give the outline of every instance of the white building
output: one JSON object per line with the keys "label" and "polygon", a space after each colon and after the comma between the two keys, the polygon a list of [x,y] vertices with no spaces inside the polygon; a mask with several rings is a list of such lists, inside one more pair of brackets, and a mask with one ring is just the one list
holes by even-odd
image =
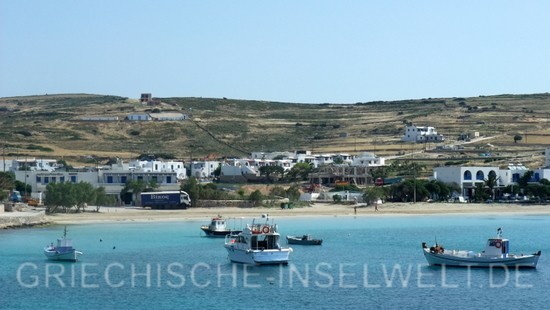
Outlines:
{"label": "white building", "polygon": [[41,171],[53,171],[60,167],[58,165],[56,160],[50,159],[40,159],[30,158],[28,159],[16,159],[12,160],[11,167],[12,171],[20,170]]}
{"label": "white building", "polygon": [[150,121],[152,120],[151,116],[147,113],[135,113],[127,115],[127,119],[130,121]]}
{"label": "white building", "polygon": [[385,158],[376,156],[376,155],[372,153],[364,152],[354,158],[352,162],[352,166],[363,166],[372,167],[385,166]]}
{"label": "white building", "polygon": [[191,176],[196,178],[199,179],[210,179],[214,177],[214,172],[222,163],[219,161],[193,161],[190,166],[190,170]]}
{"label": "white building", "polygon": [[153,181],[159,186],[158,191],[173,190],[179,190],[181,179],[185,178],[185,169],[183,162],[167,161],[169,162],[153,161],[149,162],[145,161],[132,161],[129,165],[121,161],[110,166],[99,169],[93,168],[86,171],[62,171],[56,170],[52,171],[44,170],[15,170],[16,180],[31,186],[32,190],[31,197],[36,198],[40,197],[41,193],[45,191],[48,184],[53,183],[67,182],[74,183],[85,182],[89,183],[94,187],[104,187],[107,194],[115,196],[119,201],[121,191],[129,180],[142,181],[145,183],[149,183]]}
{"label": "white building", "polygon": [[187,119],[188,118],[186,114],[178,113],[171,113],[167,112],[165,113],[153,113],[149,114],[152,119],[158,121],[182,121]]}
{"label": "white building", "polygon": [[406,126],[405,133],[402,137],[402,141],[407,142],[421,143],[428,142],[440,142],[444,141],[443,135],[437,133],[434,127]]}
{"label": "white building", "polygon": [[521,165],[509,165],[508,169],[501,169],[497,167],[466,166],[462,167],[436,167],[433,171],[433,179],[441,181],[445,183],[456,183],[461,189],[461,196],[470,197],[473,189],[475,188],[477,184],[484,184],[490,175],[494,175],[497,179],[497,187],[504,187],[513,184],[518,181],[520,177],[530,170]]}

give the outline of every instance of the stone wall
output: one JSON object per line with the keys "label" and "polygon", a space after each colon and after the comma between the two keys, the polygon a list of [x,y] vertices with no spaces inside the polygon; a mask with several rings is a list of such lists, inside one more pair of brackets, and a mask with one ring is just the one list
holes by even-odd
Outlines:
{"label": "stone wall", "polygon": [[197,207],[205,208],[222,207],[230,207],[249,208],[253,207],[252,203],[250,201],[242,200],[201,200],[197,202]]}

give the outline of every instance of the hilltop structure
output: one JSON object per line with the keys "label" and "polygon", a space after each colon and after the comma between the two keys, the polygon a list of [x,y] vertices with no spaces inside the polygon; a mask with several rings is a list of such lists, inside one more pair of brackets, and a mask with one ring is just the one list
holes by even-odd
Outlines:
{"label": "hilltop structure", "polygon": [[433,127],[421,126],[417,126],[411,125],[405,127],[405,133],[402,137],[402,141],[407,142],[419,143],[432,142],[442,142],[445,140],[443,135],[437,133],[436,129]]}

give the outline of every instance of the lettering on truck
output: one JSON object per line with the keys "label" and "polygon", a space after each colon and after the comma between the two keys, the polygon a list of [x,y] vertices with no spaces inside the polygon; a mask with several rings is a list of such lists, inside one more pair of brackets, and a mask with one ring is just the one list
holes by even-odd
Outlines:
{"label": "lettering on truck", "polygon": [[155,194],[151,195],[151,199],[158,200],[169,200],[169,196],[167,195],[153,195]]}

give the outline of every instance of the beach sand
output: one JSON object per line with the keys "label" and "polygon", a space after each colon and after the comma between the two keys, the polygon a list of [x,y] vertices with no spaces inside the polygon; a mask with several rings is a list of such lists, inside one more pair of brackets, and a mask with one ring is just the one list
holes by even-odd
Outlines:
{"label": "beach sand", "polygon": [[138,222],[157,221],[155,222],[166,221],[199,220],[207,221],[218,215],[228,218],[240,217],[245,218],[257,218],[267,213],[270,218],[286,217],[349,216],[367,216],[371,217],[386,216],[456,215],[473,215],[477,214],[492,215],[543,215],[550,214],[550,205],[506,204],[443,203],[386,203],[378,206],[378,211],[369,206],[322,203],[315,203],[308,207],[302,207],[290,209],[270,208],[244,208],[226,207],[204,208],[192,208],[184,210],[150,210],[137,207],[102,207],[99,212],[91,211],[95,208],[90,207],[87,212],[72,214],[61,214],[47,215],[46,219],[52,223],[61,224],[75,224],[134,221]]}

